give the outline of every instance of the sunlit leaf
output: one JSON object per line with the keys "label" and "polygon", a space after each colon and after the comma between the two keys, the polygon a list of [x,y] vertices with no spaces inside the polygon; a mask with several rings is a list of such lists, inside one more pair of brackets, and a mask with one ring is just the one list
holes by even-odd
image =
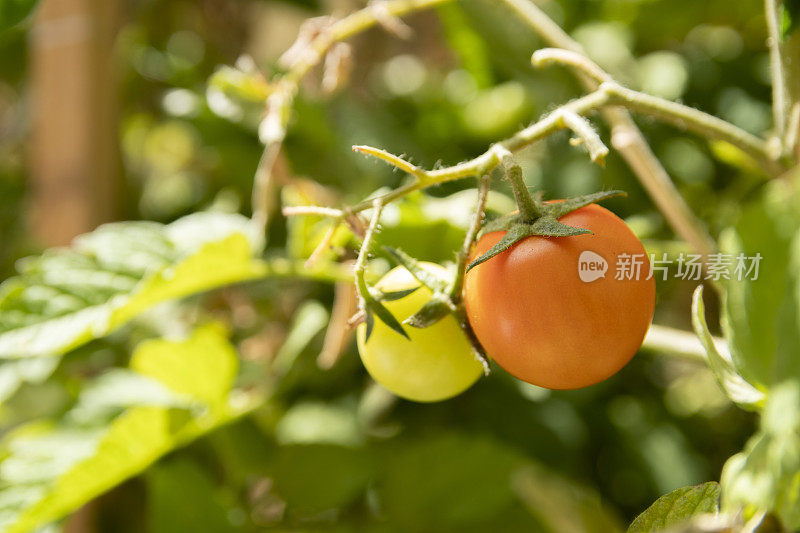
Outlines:
{"label": "sunlit leaf", "polygon": [[743,451],[731,457],[724,466],[721,477],[724,510],[735,511],[742,506],[747,518],[763,512],[774,512],[790,531],[800,528],[800,384],[796,381],[788,381],[772,388],[762,413],[760,429],[747,443]]}
{"label": "sunlit leaf", "polygon": [[718,512],[720,495],[720,485],[716,482],[708,482],[699,485],[679,488],[659,498],[646,510],[634,519],[629,528],[627,533],[641,533],[662,531],[687,521],[696,515]]}
{"label": "sunlit leaf", "polygon": [[[746,381],[763,390],[790,377],[800,378],[800,287],[798,280],[800,274],[800,211],[796,208],[800,200],[796,176],[770,182],[760,197],[744,206],[736,224],[722,233],[720,243],[721,253],[728,254],[732,261],[730,280],[721,280],[726,290],[726,298],[721,322],[730,346],[734,365]],[[741,257],[745,268],[736,272]],[[757,277],[755,270],[745,270],[756,265]]]}
{"label": "sunlit leaf", "polygon": [[258,404],[260,397],[229,391],[237,365],[236,356],[231,346],[216,328],[202,328],[186,341],[148,341],[133,355],[133,369],[141,375],[155,380],[167,389],[206,407],[202,410],[157,406],[148,401],[130,407],[106,426],[71,425],[69,412],[62,425],[55,427],[40,423],[24,426],[7,436],[3,444],[4,458],[0,464],[0,527],[7,532],[24,532],[62,517],[121,482],[145,469],[166,453],[246,413]]}
{"label": "sunlit leaf", "polygon": [[158,303],[208,290],[223,285],[265,276],[268,271],[267,265],[253,258],[262,245],[247,219],[239,215],[194,214],[167,226],[151,223],[119,223],[103,226],[94,232],[78,238],[71,249],[49,251],[41,256],[25,260],[20,267],[20,276],[7,280],[0,289],[0,359],[16,359],[60,355],[95,338],[102,337]]}

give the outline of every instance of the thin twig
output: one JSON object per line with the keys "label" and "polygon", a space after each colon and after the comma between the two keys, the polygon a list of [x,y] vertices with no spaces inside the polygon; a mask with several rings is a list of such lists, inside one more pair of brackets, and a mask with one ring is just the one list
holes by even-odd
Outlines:
{"label": "thin twig", "polygon": [[254,179],[252,199],[253,220],[265,230],[270,217],[270,191],[272,184],[272,175],[275,163],[280,152],[290,116],[290,110],[301,81],[314,67],[320,63],[333,45],[356,35],[376,25],[384,23],[391,18],[431,8],[451,0],[386,0],[381,2],[378,8],[372,4],[335,22],[325,29],[320,30],[308,44],[305,51],[292,64],[289,71],[272,83],[272,93],[265,118],[260,129],[260,135],[265,145]]}
{"label": "thin twig", "polygon": [[308,205],[310,206],[287,206],[282,209],[282,214],[287,217],[292,216],[300,216],[311,215],[335,218],[341,218],[345,215],[344,211],[337,209],[328,207]]}

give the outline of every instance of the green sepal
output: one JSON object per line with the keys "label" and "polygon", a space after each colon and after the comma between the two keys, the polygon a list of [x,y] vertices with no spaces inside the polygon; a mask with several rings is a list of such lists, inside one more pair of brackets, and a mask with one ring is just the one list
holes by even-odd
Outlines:
{"label": "green sepal", "polygon": [[620,190],[613,190],[609,191],[603,191],[568,199],[562,201],[545,204],[547,211],[546,215],[552,215],[557,219],[571,212],[591,204],[611,198],[616,197],[627,197],[627,193]]}
{"label": "green sepal", "polygon": [[374,298],[379,301],[394,301],[399,300],[411,294],[421,287],[419,286],[404,290],[384,292],[378,289],[372,289],[371,293]]}
{"label": "green sepal", "polygon": [[535,200],[543,214],[533,221],[525,221],[520,213],[513,213],[485,224],[481,231],[481,235],[496,231],[507,231],[503,238],[486,252],[467,266],[467,271],[505,251],[521,240],[529,236],[566,237],[593,233],[587,229],[570,226],[559,222],[559,218],[571,212],[593,203],[617,196],[627,196],[624,191],[616,190],[612,191],[602,191],[557,202],[543,203],[539,195]]}
{"label": "green sepal", "polygon": [[426,270],[419,265],[419,261],[399,249],[387,246],[382,247],[399,265],[404,267],[421,283],[435,293],[445,291],[449,285],[449,280]]}
{"label": "green sepal", "polygon": [[530,235],[527,226],[519,224],[511,227],[498,243],[497,243],[484,254],[467,265],[467,272],[476,266],[492,258],[508,249],[520,240]]}
{"label": "green sepal", "polygon": [[451,313],[451,309],[447,302],[435,297],[430,300],[418,311],[402,322],[412,327],[421,329],[426,328],[434,324],[446,316]]}
{"label": "green sepal", "polygon": [[365,342],[369,341],[374,325],[374,314],[385,324],[390,328],[407,339],[411,340],[400,323],[382,303],[371,298],[366,301],[365,312],[366,333]]}

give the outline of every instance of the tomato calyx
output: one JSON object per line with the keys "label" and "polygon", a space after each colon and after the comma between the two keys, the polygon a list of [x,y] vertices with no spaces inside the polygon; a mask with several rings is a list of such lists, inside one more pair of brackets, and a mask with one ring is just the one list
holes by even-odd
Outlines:
{"label": "tomato calyx", "polygon": [[624,191],[614,190],[593,193],[556,202],[547,203],[541,200],[541,194],[529,197],[536,208],[536,214],[532,216],[521,211],[509,214],[494,220],[484,225],[481,231],[481,235],[496,231],[507,231],[502,239],[485,253],[471,262],[467,267],[467,271],[505,251],[522,239],[532,236],[559,237],[566,237],[592,233],[591,231],[561,223],[558,219],[571,212],[586,206],[612,197],[627,196]]}
{"label": "tomato calyx", "polygon": [[427,328],[440,320],[456,309],[449,295],[453,280],[441,275],[433,273],[422,268],[417,260],[399,249],[384,246],[384,250],[400,265],[404,267],[423,285],[430,289],[433,295],[429,301],[415,313],[402,322],[403,324],[420,329]]}

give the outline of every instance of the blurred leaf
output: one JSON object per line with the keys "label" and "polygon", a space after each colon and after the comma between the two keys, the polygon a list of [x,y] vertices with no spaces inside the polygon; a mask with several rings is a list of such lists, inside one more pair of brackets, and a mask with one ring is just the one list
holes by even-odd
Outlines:
{"label": "blurred leaf", "polygon": [[629,533],[640,533],[661,531],[678,525],[697,515],[707,513],[717,513],[719,508],[720,492],[720,485],[716,482],[708,482],[699,485],[679,488],[661,497],[633,521],[628,530]]}
{"label": "blurred leaf", "polygon": [[283,344],[274,359],[273,367],[278,375],[284,375],[290,370],[297,358],[316,336],[328,324],[329,313],[323,305],[315,301],[310,301],[303,304],[295,314],[291,328]]}
{"label": "blurred leaf", "polygon": [[[320,216],[308,215],[306,216],[293,216],[286,219],[287,240],[286,248],[289,256],[298,259],[307,259],[319,245],[331,227],[332,222],[330,218]],[[298,180],[293,183],[285,186],[281,190],[281,201],[283,206],[298,206],[319,205],[323,203],[330,203],[334,200],[327,191],[317,185],[302,180]],[[331,247],[344,247],[351,237],[351,232],[343,225],[339,225],[335,232],[331,241]],[[335,253],[329,249],[323,254],[322,259],[335,259]]]}
{"label": "blurred leaf", "polygon": [[236,530],[228,519],[229,508],[221,499],[212,481],[197,465],[187,460],[177,459],[158,465],[150,470],[146,476],[148,501],[148,530],[152,533],[172,533],[182,531],[201,531],[211,533],[218,533]]}
{"label": "blurred leaf", "polygon": [[441,434],[408,442],[388,450],[382,462],[383,470],[382,479],[376,487],[381,507],[391,521],[406,530],[413,530],[421,523],[431,530],[447,530],[490,519],[513,504],[514,496],[511,485],[512,473],[522,460],[517,453],[492,439],[466,435]]}
{"label": "blurred leaf", "polygon": [[38,0],[3,0],[0,4],[0,35],[4,32],[20,23],[31,14],[38,4]]}
{"label": "blurred leaf", "polygon": [[782,39],[787,39],[800,25],[800,0],[785,0],[782,4],[782,8],[781,35]]}
{"label": "blurred leaf", "polygon": [[721,388],[731,400],[744,408],[754,410],[762,406],[764,399],[764,394],[749,383],[737,372],[731,361],[720,354],[708,329],[705,316],[705,308],[703,300],[703,286],[699,284],[694,293],[692,308],[692,320],[695,331],[704,347],[707,354],[707,362]]}
{"label": "blurred leaf", "polygon": [[275,492],[287,501],[287,510],[305,516],[317,514],[324,511],[341,507],[353,501],[364,493],[373,471],[374,465],[372,456],[365,450],[322,444],[285,446],[278,448],[270,473],[274,480]]}
{"label": "blurred leaf", "polygon": [[212,410],[226,410],[228,395],[238,370],[238,358],[233,346],[225,339],[224,334],[215,327],[206,326],[196,330],[190,338],[180,342],[171,342],[160,340],[152,340],[141,343],[132,357],[130,364],[131,369],[143,375],[156,379],[174,392],[198,400]]}
{"label": "blurred leaf", "polygon": [[268,272],[266,265],[252,258],[262,247],[247,218],[237,215],[202,213],[191,215],[166,226],[153,223],[118,223],[102,226],[92,233],[79,237],[71,249],[49,251],[38,257],[28,259],[20,263],[20,276],[7,280],[0,288],[0,358],[9,359],[59,355],[91,340],[105,335],[159,302],[183,297],[224,285],[264,276]]}
{"label": "blurred leaf", "polygon": [[743,451],[731,457],[724,466],[721,477],[724,511],[734,511],[743,505],[746,519],[760,512],[774,512],[790,531],[800,528],[800,382],[793,380],[777,385],[771,390],[761,417],[760,430],[747,443]]}
{"label": "blurred leaf", "polygon": [[493,85],[493,73],[488,51],[484,37],[471,26],[470,21],[461,5],[454,3],[447,3],[437,8],[438,13],[443,24],[446,39],[451,47],[457,54],[462,66],[473,77],[478,89],[484,89]]}
{"label": "blurred leaf", "polygon": [[275,438],[281,444],[312,444],[323,443],[350,446],[359,445],[363,440],[363,434],[357,418],[355,409],[348,406],[336,405],[318,402],[303,402],[292,406],[281,419],[275,427]]}
{"label": "blurred leaf", "polygon": [[137,370],[144,375],[157,379],[167,388],[205,405],[206,409],[199,412],[153,406],[135,406],[128,409],[107,426],[93,428],[71,427],[67,422],[60,427],[52,427],[40,423],[22,427],[7,436],[3,445],[5,458],[0,463],[0,527],[7,532],[23,532],[60,518],[130,477],[142,471],[166,453],[246,413],[257,405],[257,396],[230,395],[231,372],[222,369],[236,369],[236,356],[228,342],[215,328],[202,328],[186,341],[147,341],[133,356]]}
{"label": "blurred leaf", "polygon": [[43,382],[54,372],[60,361],[59,357],[33,357],[17,361],[9,361],[0,363],[0,404],[10,397],[25,383],[37,384]]}
{"label": "blurred leaf", "polygon": [[[800,377],[800,313],[798,307],[800,300],[800,286],[797,281],[800,274],[800,221],[798,176],[770,182],[757,200],[744,206],[736,224],[724,231],[720,238],[720,250],[734,259],[730,280],[722,280],[727,293],[721,324],[730,345],[734,365],[746,380],[757,388],[763,389],[791,377]],[[751,279],[753,274],[734,275],[739,256],[746,258],[758,258],[758,279]],[[752,266],[755,261],[747,260],[746,267]]]}
{"label": "blurred leaf", "polygon": [[76,421],[82,423],[100,421],[104,416],[117,415],[125,408],[144,405],[166,407],[188,408],[192,406],[191,400],[184,396],[176,394],[160,382],[138,373],[125,369],[112,369],[89,383],[81,392],[79,400],[70,413],[70,417]]}
{"label": "blurred leaf", "polygon": [[513,478],[513,486],[517,495],[531,512],[553,533],[610,533],[623,530],[621,521],[612,510],[605,506],[596,492],[567,479],[538,465],[528,464],[516,471]]}

